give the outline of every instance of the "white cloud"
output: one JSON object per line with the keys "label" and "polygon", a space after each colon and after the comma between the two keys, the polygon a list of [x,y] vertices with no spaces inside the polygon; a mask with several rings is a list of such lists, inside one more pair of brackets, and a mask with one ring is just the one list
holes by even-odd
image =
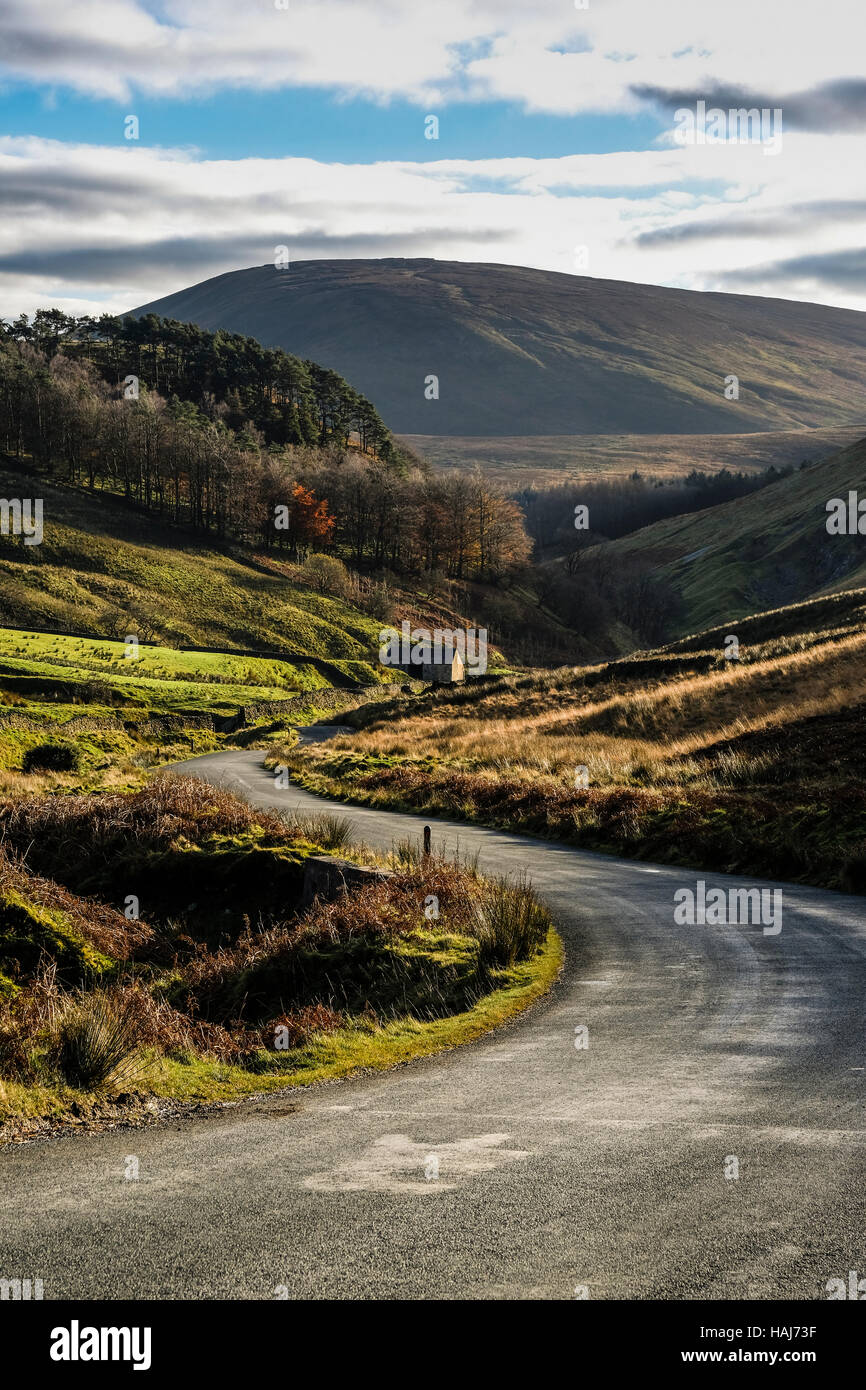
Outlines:
{"label": "white cloud", "polygon": [[866,32],[866,10],[848,0],[822,0],[819,12],[795,11],[788,0],[729,0],[722,6],[690,0],[594,0],[582,11],[566,0],[367,0],[287,0],[283,10],[272,0],[166,0],[157,7],[134,0],[79,0],[73,5],[58,5],[55,0],[6,0],[0,25],[0,70],[24,79],[125,100],[136,90],[151,94],[188,94],[228,85],[262,89],[315,84],[387,100],[399,95],[424,103],[459,97],[515,99],[530,109],[565,113],[634,109],[633,86],[704,89],[724,84],[793,93],[857,75]]}
{"label": "white cloud", "polygon": [[[55,302],[76,313],[125,310],[222,272],[273,260],[276,246],[287,244],[294,259],[409,255],[518,264],[575,272],[575,246],[587,246],[589,275],[705,289],[731,289],[738,274],[749,293],[803,298],[866,309],[866,291],[852,273],[851,249],[863,244],[866,218],[852,191],[851,170],[860,166],[861,146],[856,136],[787,134],[781,155],[767,158],[756,146],[689,147],[537,159],[444,160],[430,163],[327,164],[307,158],[204,160],[187,151],[72,145],[29,137],[0,139],[0,172],[6,209],[0,227],[0,292],[5,316]],[[671,236],[679,227],[693,227],[690,236]]]}

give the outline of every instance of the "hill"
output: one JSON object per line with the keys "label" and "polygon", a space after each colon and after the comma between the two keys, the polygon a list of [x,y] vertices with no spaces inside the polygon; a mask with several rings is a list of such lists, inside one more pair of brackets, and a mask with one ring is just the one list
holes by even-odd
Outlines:
{"label": "hill", "polygon": [[[122,638],[128,631],[176,646],[202,646],[244,651],[256,649],[341,662],[361,682],[381,678],[371,662],[377,650],[380,623],[342,599],[328,596],[288,577],[286,565],[257,558],[254,553],[197,540],[182,529],[163,524],[117,499],[52,484],[40,477],[37,487],[45,508],[43,544],[25,548],[20,537],[0,535],[0,624]],[[0,471],[2,496],[32,496],[36,479],[8,465]]]}
{"label": "hill", "polygon": [[846,449],[774,483],[771,490],[747,496],[689,515],[670,518],[589,551],[588,559],[603,557],[607,569],[636,564],[662,582],[681,601],[671,636],[678,636],[725,621],[866,585],[866,537],[827,534],[827,501],[863,487],[866,476],[866,439]]}
{"label": "hill", "polygon": [[292,775],[312,790],[374,806],[393,806],[523,831],[640,858],[736,873],[818,883],[857,892],[866,891],[866,665],[866,589],[754,616],[736,628],[741,637],[740,661],[724,658],[725,627],[696,634],[680,644],[602,665],[489,677],[464,689],[442,689],[366,707],[342,716],[358,730],[352,738],[287,752]]}
{"label": "hill", "polygon": [[[249,335],[301,357],[325,362],[371,399],[392,430],[406,434],[487,436],[634,433],[723,433],[839,426],[862,421],[861,387],[866,375],[866,313],[776,299],[665,288],[509,266],[412,259],[301,261],[284,270],[263,265],[218,276],[134,310]],[[739,400],[725,400],[724,381],[731,373],[739,378]],[[439,398],[425,399],[425,381],[431,374],[439,378]]]}

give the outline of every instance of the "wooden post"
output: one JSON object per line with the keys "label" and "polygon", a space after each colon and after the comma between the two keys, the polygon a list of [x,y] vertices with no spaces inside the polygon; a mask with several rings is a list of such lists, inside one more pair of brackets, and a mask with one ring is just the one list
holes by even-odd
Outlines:
{"label": "wooden post", "polygon": [[425,858],[429,858],[431,853],[431,827],[425,824],[423,832],[423,854]]}

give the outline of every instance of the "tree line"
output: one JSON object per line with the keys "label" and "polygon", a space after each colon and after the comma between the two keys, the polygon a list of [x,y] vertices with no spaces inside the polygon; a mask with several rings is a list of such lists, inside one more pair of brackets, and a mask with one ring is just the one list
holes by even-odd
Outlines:
{"label": "tree line", "polygon": [[[693,469],[686,477],[666,478],[634,472],[630,475],[571,481],[540,488],[528,487],[515,494],[537,553],[565,554],[577,544],[592,544],[621,537],[663,519],[704,509],[759,490],[794,471],[789,465],[781,469],[772,466],[757,475],[722,468],[713,474]],[[575,528],[575,506],[585,506],[588,510],[588,528],[579,532]]]}
{"label": "tree line", "polygon": [[[496,580],[528,563],[531,549],[519,507],[486,481],[478,470],[471,474],[450,473],[439,476],[414,468],[404,477],[351,451],[292,450],[288,459],[267,459],[263,492],[267,520],[260,537],[267,546],[298,551],[298,539],[309,534],[313,498],[325,498],[332,527],[327,541],[336,553],[356,569],[445,576],[457,580]],[[271,525],[270,518],[285,501],[287,471],[298,489],[292,502],[286,528]],[[313,521],[319,539],[323,516]]]}
{"label": "tree line", "polygon": [[297,443],[269,439],[249,418],[236,430],[224,401],[210,406],[142,386],[136,397],[126,395],[122,380],[107,379],[96,363],[44,337],[29,340],[11,331],[0,337],[0,445],[7,455],[31,459],[38,469],[64,482],[121,497],[156,516],[217,538],[284,552],[291,560],[303,559],[311,550],[331,552],[359,569],[441,574],[457,580],[493,580],[527,562],[531,548],[519,507],[486,483],[480,474],[435,477],[409,456],[399,460],[347,439],[343,428],[319,430],[314,440]]}
{"label": "tree line", "polygon": [[399,468],[407,463],[407,452],[396,443],[370,401],[349,385],[338,373],[274,348],[265,348],[253,338],[220,330],[211,333],[193,324],[164,319],[151,313],[140,317],[73,317],[58,309],[44,309],[1,325],[6,341],[33,347],[50,361],[58,352],[75,361],[90,363],[104,380],[117,389],[130,377],[164,398],[190,402],[208,418],[222,420],[235,434],[253,428],[270,444],[323,445],[331,441],[356,443],[362,452],[373,454]]}

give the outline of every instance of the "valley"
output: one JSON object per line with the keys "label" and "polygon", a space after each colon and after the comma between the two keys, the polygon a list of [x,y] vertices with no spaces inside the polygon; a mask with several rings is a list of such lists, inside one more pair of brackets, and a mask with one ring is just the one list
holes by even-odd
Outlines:
{"label": "valley", "polygon": [[684,477],[695,469],[711,473],[721,468],[752,473],[771,467],[797,466],[805,460],[819,461],[862,438],[862,424],[853,426],[780,432],[771,430],[745,434],[680,434],[550,435],[492,436],[404,435],[401,440],[414,452],[428,459],[436,470],[471,470],[479,466],[492,481],[509,490],[532,486],[549,486],[596,477],[624,477],[636,471],[666,478]]}
{"label": "valley", "polygon": [[[679,383],[688,433],[660,433],[665,411],[645,411],[646,434],[610,414],[589,433],[509,434],[508,410],[497,406],[501,435],[392,434],[393,420],[334,371],[230,332],[151,317],[95,324],[49,313],[9,328],[0,355],[0,492],[0,939],[0,1137],[9,1144],[76,1133],[97,1146],[131,1126],[139,1149],[156,1153],[169,1120],[196,1144],[216,1117],[319,1113],[322,1082],[345,1087],[350,1108],[379,1072],[465,1086],[469,1106],[454,1143],[473,1146],[476,1060],[534,1032],[566,1000],[584,997],[588,970],[636,912],[653,933],[638,953],[642,969],[669,980],[677,933],[719,930],[701,903],[759,903],[759,914],[732,927],[801,947],[815,911],[833,923],[821,948],[830,960],[866,889],[866,560],[858,527],[827,527],[828,506],[863,489],[866,447],[832,353],[820,354],[826,410],[766,397],[760,420],[734,411],[724,432],[700,380]],[[407,661],[444,630],[465,653],[468,678],[440,684]],[[705,940],[711,988],[736,982],[741,947]],[[310,1190],[340,1190],[344,1145],[335,1137],[333,1175],[304,1170]],[[402,1182],[355,1158],[350,1184]],[[199,1292],[202,1265],[193,1245],[182,1288]],[[598,379],[593,399],[614,401],[624,385]],[[23,499],[38,499],[38,528],[25,529]],[[315,1260],[303,1274],[311,1295],[323,1290]],[[541,1260],[536,1279],[552,1293],[558,1276]],[[116,395],[130,371],[140,386],[136,399]],[[676,1045],[669,1067],[693,1066],[692,1053]],[[240,1278],[249,1278],[244,1242],[234,1242]],[[860,322],[845,318],[848,361]],[[113,1217],[107,1259],[124,1229]],[[623,1104],[612,1072],[604,1096]],[[665,1276],[670,1297],[692,1287]],[[622,1270],[600,1292],[622,1291]]]}

